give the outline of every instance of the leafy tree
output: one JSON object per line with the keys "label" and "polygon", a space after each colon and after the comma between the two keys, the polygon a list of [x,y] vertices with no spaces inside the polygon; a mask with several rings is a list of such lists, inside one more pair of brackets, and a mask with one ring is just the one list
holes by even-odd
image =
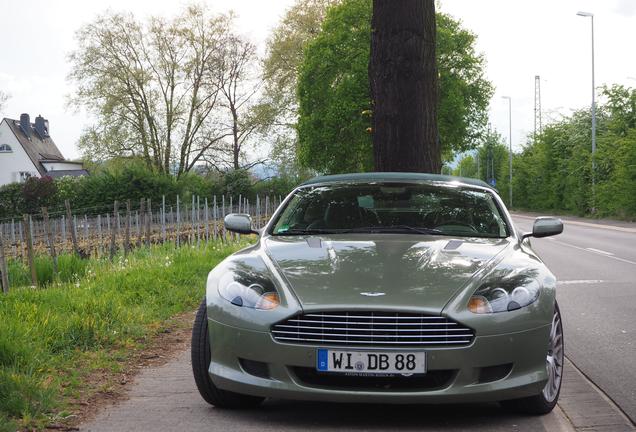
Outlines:
{"label": "leafy tree", "polygon": [[477,161],[479,159],[473,155],[466,155],[459,160],[457,165],[453,171],[452,170],[452,175],[464,177],[475,178],[479,177]]}
{"label": "leafy tree", "polygon": [[[369,60],[371,33],[370,25],[372,6],[370,0],[345,0],[328,10],[321,32],[304,50],[304,59],[299,71],[298,85],[299,115],[299,157],[302,164],[322,172],[330,173],[373,169],[371,136],[367,132],[370,127],[370,97],[367,65]],[[475,51],[476,36],[451,17],[442,13],[437,13],[437,57],[440,85],[440,100],[438,110],[438,124],[443,160],[451,160],[454,152],[474,148],[482,140],[485,129],[488,104],[493,91],[492,85],[484,77],[484,57]]]}
{"label": "leafy tree", "polygon": [[272,157],[281,165],[298,169],[296,153],[297,137],[296,129],[298,113],[297,80],[300,66],[303,60],[303,51],[309,43],[320,33],[321,25],[327,10],[330,6],[339,3],[339,0],[297,0],[295,4],[288,10],[278,26],[273,31],[267,43],[267,52],[263,62],[263,72],[264,88],[261,108],[268,111],[268,131],[273,142]]}
{"label": "leafy tree", "polygon": [[371,5],[368,0],[349,0],[329,9],[320,34],[307,46],[300,70],[298,87],[299,109],[298,131],[299,135],[298,156],[301,164],[326,173],[370,170],[373,163],[371,136],[367,131],[371,127],[370,116],[364,114],[371,109],[368,79],[368,69],[370,42],[370,23]]}
{"label": "leafy tree", "polygon": [[[230,156],[229,166],[236,170],[249,167],[242,166],[241,159],[246,145],[262,123],[262,113],[255,108],[254,97],[260,86],[256,79],[256,48],[254,44],[238,36],[230,35],[225,41],[223,48],[224,69],[228,72],[220,80],[220,97],[223,101],[222,106],[226,107],[231,126],[230,145],[227,150]],[[211,162],[215,166],[214,158]],[[259,161],[252,163],[251,167]]]}
{"label": "leafy tree", "polygon": [[234,101],[234,105],[220,103],[225,89],[232,88],[238,93],[243,91],[244,70],[256,61],[253,49],[233,49],[250,45],[232,32],[232,15],[212,15],[205,7],[189,6],[179,16],[169,19],[153,17],[142,23],[130,14],[108,12],[80,29],[77,34],[78,47],[70,56],[72,70],[69,77],[76,85],[77,89],[72,101],[73,106],[86,108],[98,121],[86,131],[79,143],[85,155],[102,160],[116,156],[137,156],[143,158],[147,165],[160,172],[182,174],[190,171],[198,162],[222,159],[229,150],[233,157],[244,148],[236,145],[236,129],[243,129],[243,118],[237,118],[237,103],[247,109],[246,96]]}

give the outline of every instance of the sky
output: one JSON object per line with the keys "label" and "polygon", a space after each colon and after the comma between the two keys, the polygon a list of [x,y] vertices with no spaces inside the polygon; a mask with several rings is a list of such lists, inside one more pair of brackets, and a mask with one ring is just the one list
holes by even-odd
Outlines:
{"label": "sky", "polygon": [[[544,124],[590,105],[592,93],[591,72],[591,19],[576,16],[577,10],[595,13],[596,85],[617,83],[636,87],[636,57],[633,44],[636,39],[636,0],[440,0],[441,10],[454,16],[477,35],[477,48],[487,59],[487,78],[493,82],[496,90],[491,102],[489,117],[492,126],[508,139],[508,101],[501,96],[510,96],[512,100],[512,142],[514,150],[520,150],[532,133],[534,121],[534,76],[540,75]],[[0,117],[19,118],[20,113],[27,112],[33,118],[39,114],[49,119],[51,134],[65,156],[70,159],[81,156],[76,145],[83,128],[90,124],[90,117],[67,107],[67,98],[74,90],[67,78],[69,71],[68,55],[76,46],[75,31],[104,10],[130,11],[139,17],[154,15],[172,16],[190,2],[166,0],[0,0],[0,39],[3,43],[0,58],[0,89],[12,95]],[[267,37],[294,0],[207,0],[208,7],[217,12],[236,11],[238,30],[251,39],[263,53]]]}

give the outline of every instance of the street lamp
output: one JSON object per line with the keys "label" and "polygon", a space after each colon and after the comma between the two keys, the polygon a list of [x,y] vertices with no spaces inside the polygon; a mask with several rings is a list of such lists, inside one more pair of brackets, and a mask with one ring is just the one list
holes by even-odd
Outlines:
{"label": "street lamp", "polygon": [[592,212],[595,212],[595,163],[596,141],[596,114],[595,91],[595,67],[594,44],[594,15],[593,13],[578,11],[577,15],[582,17],[591,18],[591,22],[592,64],[592,104],[591,108],[592,120]]}
{"label": "street lamp", "polygon": [[503,99],[507,99],[509,107],[509,207],[512,208],[512,195],[513,197],[512,188],[512,130],[511,107],[511,96],[502,96]]}

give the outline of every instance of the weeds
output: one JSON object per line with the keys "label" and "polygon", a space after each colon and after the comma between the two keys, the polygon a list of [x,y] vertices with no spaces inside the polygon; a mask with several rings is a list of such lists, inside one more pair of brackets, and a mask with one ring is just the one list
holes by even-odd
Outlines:
{"label": "weeds", "polygon": [[[8,295],[0,296],[0,431],[30,427],[41,427],[64,411],[66,399],[77,394],[82,385],[82,378],[92,371],[100,369],[116,369],[128,348],[138,346],[140,340],[164,321],[178,313],[195,308],[204,294],[205,276],[217,263],[239,246],[211,245],[204,248],[175,248],[169,245],[134,252],[125,259],[121,257],[113,263],[105,260],[84,261],[72,256],[61,256],[59,263],[60,272],[57,278],[53,277],[52,261],[44,256],[37,259],[38,276],[48,287],[39,289],[27,288],[30,284],[28,271],[18,262],[10,263],[12,290]],[[26,288],[12,288],[21,284]]]}

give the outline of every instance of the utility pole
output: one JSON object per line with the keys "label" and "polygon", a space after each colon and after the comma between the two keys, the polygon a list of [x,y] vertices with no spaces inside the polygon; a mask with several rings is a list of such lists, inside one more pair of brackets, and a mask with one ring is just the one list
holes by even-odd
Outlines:
{"label": "utility pole", "polygon": [[596,125],[595,80],[595,71],[594,28],[594,13],[579,11],[576,15],[583,17],[589,17],[591,20],[591,46],[592,68],[592,103],[591,107],[592,125],[592,213],[595,213],[595,164],[596,142]]}
{"label": "utility pole", "polygon": [[535,89],[534,112],[534,140],[536,141],[538,136],[542,131],[542,118],[541,97],[540,76],[536,74],[535,79]]}
{"label": "utility pole", "polygon": [[511,96],[503,96],[502,98],[508,100],[509,114],[509,203],[508,207],[512,208],[513,203],[512,182],[512,135],[511,102]]}

